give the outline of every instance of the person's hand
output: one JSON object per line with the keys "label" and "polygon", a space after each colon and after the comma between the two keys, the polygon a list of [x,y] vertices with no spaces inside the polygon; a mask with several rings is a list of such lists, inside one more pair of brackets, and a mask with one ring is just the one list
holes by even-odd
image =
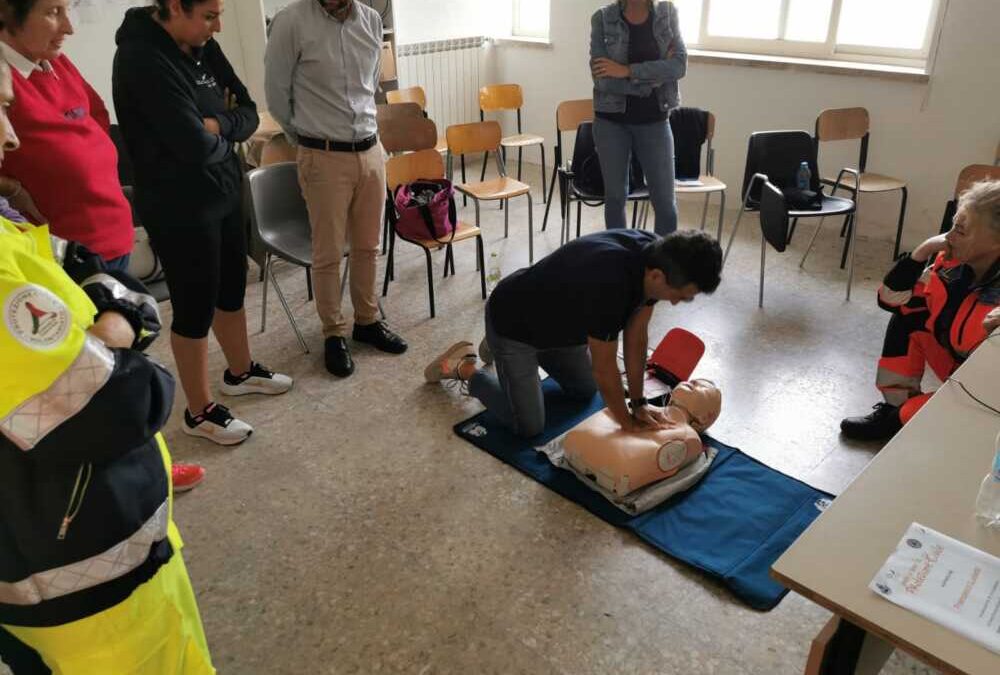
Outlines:
{"label": "person's hand", "polygon": [[605,57],[601,57],[594,60],[592,64],[592,72],[595,77],[602,77],[620,79],[625,79],[630,77],[631,72],[629,67]]}
{"label": "person's hand", "polygon": [[983,327],[987,335],[991,334],[995,330],[1000,326],[1000,307],[996,307],[987,314],[983,322]]}
{"label": "person's hand", "polygon": [[203,123],[205,128],[209,133],[217,135],[221,135],[221,128],[217,119],[215,118],[204,118]]}
{"label": "person's hand", "polygon": [[647,405],[639,408],[633,413],[633,419],[646,430],[662,429],[669,425],[670,421],[663,409]]}
{"label": "person's hand", "polygon": [[33,224],[38,225],[48,224],[48,220],[38,209],[28,191],[22,187],[18,193],[8,199],[9,204],[22,215]]}
{"label": "person's hand", "polygon": [[118,348],[124,349],[131,348],[135,340],[135,334],[131,325],[120,313],[108,311],[101,314],[93,325],[88,329],[88,333],[100,340],[109,348],[113,349]]}
{"label": "person's hand", "polygon": [[927,240],[914,249],[910,257],[917,262],[926,262],[942,251],[946,251],[946,258],[951,258],[951,251],[946,234],[941,234]]}

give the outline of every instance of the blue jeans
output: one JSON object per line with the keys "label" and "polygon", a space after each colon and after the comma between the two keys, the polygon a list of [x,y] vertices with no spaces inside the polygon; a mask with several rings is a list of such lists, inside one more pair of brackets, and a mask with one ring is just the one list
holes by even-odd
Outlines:
{"label": "blue jeans", "polygon": [[638,158],[643,170],[655,213],[655,232],[662,237],[677,230],[677,207],[674,186],[674,156],[673,137],[669,122],[634,125],[621,124],[596,117],[593,129],[605,187],[605,216],[607,229],[624,229],[626,225],[626,209],[629,169],[633,151]]}
{"label": "blue jeans", "polygon": [[116,271],[127,272],[128,270],[130,259],[130,254],[127,254],[111,260],[106,260],[104,263],[106,269],[110,271]]}
{"label": "blue jeans", "polygon": [[480,370],[469,381],[469,394],[479,400],[507,427],[522,437],[532,437],[541,433],[545,426],[544,400],[538,372],[539,365],[557,382],[567,396],[587,401],[597,393],[588,347],[584,345],[553,349],[538,349],[528,344],[502,337],[493,330],[487,306],[486,315],[486,338],[494,359],[496,375]]}

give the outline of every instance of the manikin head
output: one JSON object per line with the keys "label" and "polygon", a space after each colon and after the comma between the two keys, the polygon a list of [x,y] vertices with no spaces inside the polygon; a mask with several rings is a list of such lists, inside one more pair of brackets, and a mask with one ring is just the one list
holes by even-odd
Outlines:
{"label": "manikin head", "polygon": [[675,407],[687,413],[691,427],[700,433],[705,432],[719,417],[721,410],[721,392],[712,381],[705,379],[696,379],[682,382],[673,389],[668,407]]}

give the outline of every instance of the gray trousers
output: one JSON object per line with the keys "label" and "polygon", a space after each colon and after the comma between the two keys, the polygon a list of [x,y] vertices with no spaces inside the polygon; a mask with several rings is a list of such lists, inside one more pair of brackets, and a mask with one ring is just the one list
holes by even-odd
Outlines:
{"label": "gray trousers", "polygon": [[557,382],[568,397],[590,400],[598,390],[593,376],[590,354],[586,345],[552,349],[537,349],[531,345],[503,337],[493,330],[487,306],[486,317],[486,338],[494,358],[496,375],[480,370],[469,380],[469,393],[485,405],[488,410],[519,436],[532,437],[542,433],[545,425],[544,400],[538,371],[539,365]]}

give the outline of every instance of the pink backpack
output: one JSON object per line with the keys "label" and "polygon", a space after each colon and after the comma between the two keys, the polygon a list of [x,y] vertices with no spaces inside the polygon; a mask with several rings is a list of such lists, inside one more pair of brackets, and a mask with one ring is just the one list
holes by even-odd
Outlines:
{"label": "pink backpack", "polygon": [[417,241],[433,240],[441,244],[449,244],[454,237],[457,224],[457,216],[453,184],[447,179],[421,179],[408,184],[401,185],[397,188],[394,198],[396,214],[395,231],[403,240]]}

